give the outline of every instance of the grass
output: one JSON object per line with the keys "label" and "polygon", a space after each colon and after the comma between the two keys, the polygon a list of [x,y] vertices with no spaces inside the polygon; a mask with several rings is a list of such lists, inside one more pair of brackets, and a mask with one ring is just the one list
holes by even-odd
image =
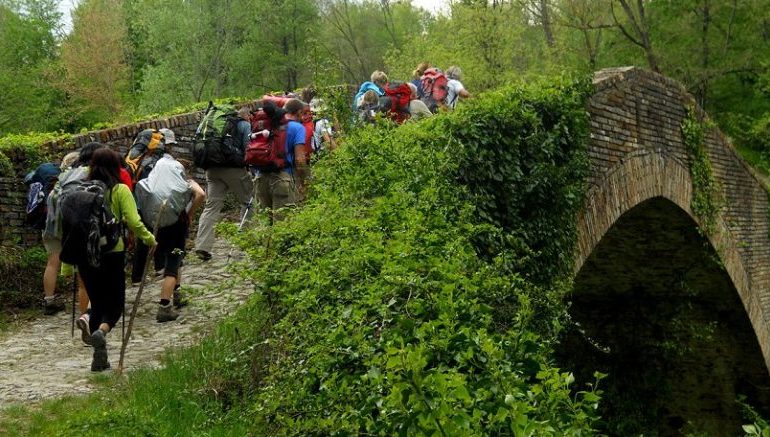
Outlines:
{"label": "grass", "polygon": [[234,345],[251,336],[248,330],[264,328],[267,324],[259,309],[263,307],[260,296],[256,295],[235,316],[221,323],[214,334],[206,338],[198,345],[188,349],[168,353],[163,359],[163,369],[138,369],[120,378],[110,373],[93,376],[92,382],[98,382],[102,387],[93,394],[46,401],[39,404],[6,406],[0,413],[0,435],[19,436],[119,435],[124,436],[157,435],[248,435],[253,431],[235,408],[247,388],[231,386],[229,381],[238,380],[232,374],[234,370],[228,367],[223,355],[238,349]]}

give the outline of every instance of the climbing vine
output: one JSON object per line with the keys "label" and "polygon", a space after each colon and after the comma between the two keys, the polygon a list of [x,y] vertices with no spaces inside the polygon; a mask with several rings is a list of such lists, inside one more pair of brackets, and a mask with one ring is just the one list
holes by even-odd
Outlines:
{"label": "climbing vine", "polygon": [[711,124],[699,118],[692,106],[687,109],[687,116],[683,119],[681,128],[685,147],[690,157],[689,164],[693,187],[693,195],[691,205],[694,214],[701,220],[703,231],[711,232],[715,226],[717,214],[722,204],[721,188],[714,176],[712,166],[704,142],[706,129],[711,128]]}

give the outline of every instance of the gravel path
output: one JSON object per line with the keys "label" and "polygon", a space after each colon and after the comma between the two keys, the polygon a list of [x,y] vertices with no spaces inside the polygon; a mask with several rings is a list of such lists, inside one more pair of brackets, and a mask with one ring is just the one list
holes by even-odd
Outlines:
{"label": "gravel path", "polygon": [[[193,254],[188,254],[182,273],[182,286],[190,298],[190,304],[181,310],[181,317],[176,321],[158,324],[155,320],[160,289],[160,280],[148,277],[134,324],[131,340],[126,351],[125,366],[127,371],[142,366],[158,366],[160,357],[166,349],[188,346],[194,343],[214,326],[216,322],[235,310],[253,290],[252,286],[236,278],[227,268],[227,257],[230,247],[223,241],[217,241],[211,261],[202,262]],[[76,328],[74,338],[70,336],[71,316],[71,304],[68,309],[54,316],[43,316],[14,332],[5,332],[0,339],[0,410],[13,403],[26,403],[71,394],[91,392],[96,387],[91,381],[90,365],[93,349],[84,345]],[[107,337],[109,358],[114,369],[118,364],[122,323],[120,322]],[[126,318],[130,313],[139,286],[128,286],[127,291]],[[230,262],[242,256],[236,252]]]}

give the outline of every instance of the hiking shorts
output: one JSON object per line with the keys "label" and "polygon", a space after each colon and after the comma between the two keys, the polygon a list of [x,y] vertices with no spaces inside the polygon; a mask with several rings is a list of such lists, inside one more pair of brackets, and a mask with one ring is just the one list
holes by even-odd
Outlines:
{"label": "hiking shorts", "polygon": [[57,253],[61,253],[62,246],[61,245],[61,240],[57,238],[53,238],[43,237],[43,244],[47,254]]}

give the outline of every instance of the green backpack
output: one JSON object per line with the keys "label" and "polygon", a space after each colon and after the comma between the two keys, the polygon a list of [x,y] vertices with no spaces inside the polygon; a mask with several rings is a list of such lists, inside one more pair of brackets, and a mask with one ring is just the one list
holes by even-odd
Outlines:
{"label": "green backpack", "polygon": [[196,131],[193,149],[194,162],[196,166],[205,169],[216,167],[244,167],[244,152],[243,145],[240,145],[241,139],[237,137],[237,124],[240,119],[235,108],[231,105],[216,106],[211,101]]}

